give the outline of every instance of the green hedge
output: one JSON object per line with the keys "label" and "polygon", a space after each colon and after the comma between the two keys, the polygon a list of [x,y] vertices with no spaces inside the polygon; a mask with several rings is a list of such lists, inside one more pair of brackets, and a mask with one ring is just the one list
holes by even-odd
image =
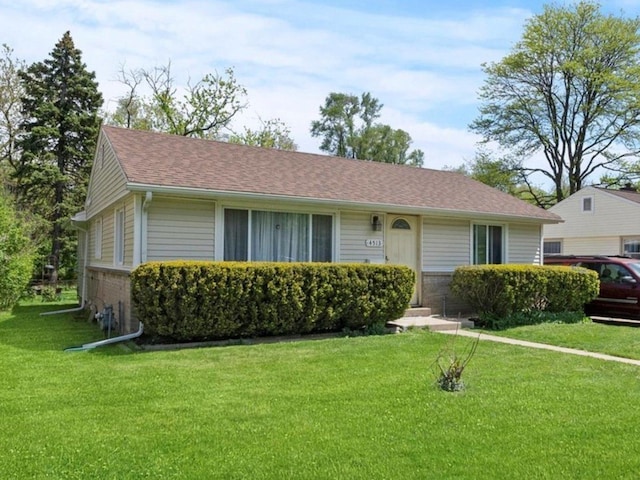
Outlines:
{"label": "green hedge", "polygon": [[[508,317],[527,318],[527,314],[534,312],[579,312],[583,310],[584,305],[596,297],[599,290],[599,281],[596,273],[587,269],[571,267],[527,265],[485,265],[458,267],[454,273],[451,285],[452,292],[470,305],[485,324],[495,323],[495,319],[503,319]],[[530,314],[530,318],[540,318],[540,315]]]}
{"label": "green hedge", "polygon": [[132,301],[139,320],[143,322],[147,333],[179,340],[197,340],[297,334],[374,327],[400,317],[408,306],[414,285],[414,274],[410,268],[399,266],[352,264],[196,262],[150,262],[139,266],[131,274]]}

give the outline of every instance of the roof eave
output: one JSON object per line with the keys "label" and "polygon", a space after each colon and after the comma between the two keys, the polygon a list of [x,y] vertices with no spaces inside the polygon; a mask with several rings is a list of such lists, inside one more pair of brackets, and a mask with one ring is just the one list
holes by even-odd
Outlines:
{"label": "roof eave", "polygon": [[125,185],[130,192],[151,192],[157,194],[168,194],[206,198],[223,196],[229,198],[235,198],[247,200],[292,201],[302,204],[326,205],[341,208],[355,208],[375,211],[379,210],[400,212],[408,214],[466,218],[477,216],[498,221],[515,221],[525,223],[548,224],[560,223],[564,221],[559,217],[557,219],[525,215],[507,214],[492,212],[478,212],[474,211],[395,204],[376,203],[309,197],[219,190],[147,184],[134,182],[129,182]]}

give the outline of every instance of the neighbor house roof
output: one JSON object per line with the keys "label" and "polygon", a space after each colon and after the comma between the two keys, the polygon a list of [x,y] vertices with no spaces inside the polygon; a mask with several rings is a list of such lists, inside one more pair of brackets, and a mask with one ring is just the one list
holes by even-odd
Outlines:
{"label": "neighbor house roof", "polygon": [[598,187],[593,187],[600,191],[619,197],[635,203],[640,203],[640,193],[634,190],[627,189],[623,189],[617,190]]}
{"label": "neighbor house roof", "polygon": [[345,204],[372,204],[378,206],[411,208],[416,210],[482,214],[525,218],[554,223],[562,220],[559,216],[515,198],[458,173],[322,155],[263,148],[151,132],[104,126],[103,133],[111,144],[127,180],[128,189],[138,189],[160,187],[164,190],[200,190],[210,192],[262,195]]}

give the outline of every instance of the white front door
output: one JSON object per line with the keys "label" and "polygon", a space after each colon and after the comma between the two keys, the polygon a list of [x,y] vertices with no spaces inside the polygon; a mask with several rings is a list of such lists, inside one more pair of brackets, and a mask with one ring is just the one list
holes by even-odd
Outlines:
{"label": "white front door", "polygon": [[417,305],[419,300],[418,295],[418,277],[419,267],[418,263],[419,259],[418,250],[418,217],[412,216],[387,215],[386,232],[385,251],[387,263],[392,264],[404,265],[410,267],[414,272],[416,276],[416,281],[410,304]]}

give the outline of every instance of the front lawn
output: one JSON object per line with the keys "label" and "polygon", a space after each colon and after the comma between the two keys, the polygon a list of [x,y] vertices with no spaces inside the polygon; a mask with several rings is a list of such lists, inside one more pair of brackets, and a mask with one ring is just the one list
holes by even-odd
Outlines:
{"label": "front lawn", "polygon": [[640,359],[640,328],[623,326],[607,325],[589,322],[577,324],[560,324],[550,323],[518,327],[499,331],[481,330],[485,333],[530,341],[579,349],[633,359]]}
{"label": "front lawn", "polygon": [[[398,335],[135,353],[115,345],[88,352],[62,352],[63,348],[99,338],[101,334],[83,317],[68,315],[38,317],[41,310],[64,307],[33,304],[0,316],[0,478],[127,479],[151,478],[290,479],[359,479],[634,478],[640,469],[636,426],[640,424],[640,369],[633,366],[482,341],[464,377],[469,388],[463,393],[445,393],[434,387],[433,360],[452,336],[419,331]],[[461,337],[456,339],[461,350],[471,339]]]}

